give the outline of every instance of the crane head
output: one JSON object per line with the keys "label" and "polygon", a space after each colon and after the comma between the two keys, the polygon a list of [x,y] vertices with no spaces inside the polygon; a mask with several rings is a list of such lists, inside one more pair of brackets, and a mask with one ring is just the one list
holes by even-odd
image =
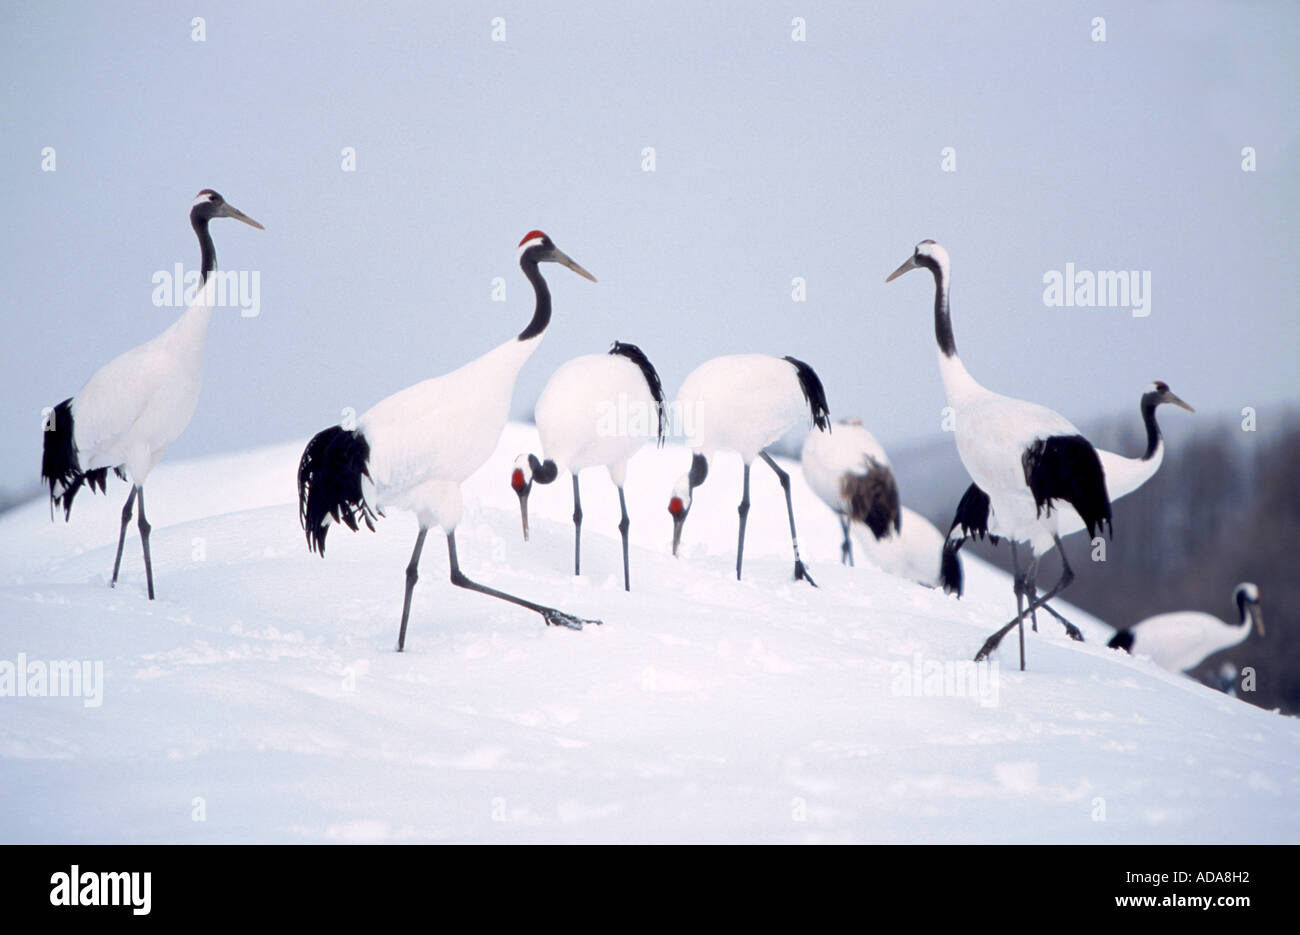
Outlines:
{"label": "crane head", "polygon": [[1143,396],[1143,404],[1154,406],[1165,404],[1172,404],[1194,413],[1194,409],[1173,393],[1164,381],[1156,380],[1149,386]]}
{"label": "crane head", "polygon": [[1262,617],[1262,610],[1260,602],[1260,590],[1256,584],[1249,582],[1243,582],[1237,586],[1234,592],[1234,598],[1241,615],[1241,620],[1244,625],[1249,621],[1253,624],[1260,637],[1266,635]]}
{"label": "crane head", "polygon": [[918,267],[924,267],[930,269],[937,277],[942,276],[946,277],[949,269],[949,258],[946,250],[935,241],[927,239],[917,244],[912,255],[887,277],[886,282],[890,282],[907,272]]}
{"label": "crane head", "polygon": [[533,470],[529,460],[531,455],[521,454],[515,460],[511,475],[511,487],[516,492],[520,505],[524,541],[529,540],[529,530],[527,504],[533,481]]}
{"label": "crane head", "polygon": [[556,247],[547,234],[539,230],[532,230],[523,237],[518,245],[517,258],[521,266],[530,263],[534,265],[543,262],[554,262],[565,266],[585,278],[593,282],[597,281],[594,276]]}
{"label": "crane head", "polygon": [[256,228],[264,230],[263,225],[244,214],[240,211],[227,203],[221,195],[212,189],[202,189],[191,204],[191,217],[195,220],[207,220],[224,217],[236,219]]}
{"label": "crane head", "polygon": [[673,524],[672,553],[676,557],[680,541],[682,529],[692,503],[692,492],[688,475],[682,475],[675,484],[668,505],[668,510],[672,518]]}

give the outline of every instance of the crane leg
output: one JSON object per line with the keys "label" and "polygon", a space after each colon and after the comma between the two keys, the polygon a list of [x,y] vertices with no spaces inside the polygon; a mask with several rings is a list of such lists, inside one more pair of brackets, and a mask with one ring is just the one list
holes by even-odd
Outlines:
{"label": "crane leg", "polygon": [[580,574],[580,535],[581,523],[583,515],[580,502],[579,481],[576,471],[572,476],[574,507],[573,520],[575,528],[575,576]]}
{"label": "crane leg", "polygon": [[110,587],[115,587],[119,572],[127,527],[132,517],[132,509],[137,493],[137,489],[133,484],[123,509],[119,538]]}
{"label": "crane leg", "polygon": [[1081,631],[1073,624],[1048,604],[1044,603],[1040,608],[1047,612],[1063,625],[1067,634],[1072,640],[1082,642],[1084,641],[1084,637]]}
{"label": "crane leg", "polygon": [[625,591],[630,591],[629,554],[629,541],[628,534],[630,526],[630,522],[627,512],[623,487],[618,487],[621,515],[621,520],[618,527],[621,537],[624,575],[625,579]]}
{"label": "crane leg", "polygon": [[746,524],[750,503],[749,491],[750,485],[750,465],[745,463],[743,477],[743,493],[741,502],[738,507],[739,521],[739,531],[736,570],[737,580],[741,580],[741,573]]}
{"label": "crane leg", "polygon": [[404,648],[404,643],[412,600],[414,586],[418,580],[418,566],[428,529],[421,525],[411,558],[406,569],[404,603],[396,652],[402,652]]}
{"label": "crane leg", "polygon": [[599,625],[602,621],[585,619],[542,605],[537,604],[475,582],[464,575],[460,570],[453,530],[447,533],[448,550],[450,569],[450,579],[453,585],[482,593],[526,608],[540,614],[548,625],[566,627],[572,629],[582,629],[584,624],[590,623]]}
{"label": "crane leg", "polygon": [[1065,590],[1073,581],[1074,575],[1063,550],[1059,537],[1053,536],[1055,547],[1060,551],[1063,568],[1061,577],[1053,587],[1040,597],[1031,600],[1027,608],[1021,610],[1017,617],[989,637],[975,658],[976,662],[985,660],[997,647],[1001,640],[1010,629],[1021,623],[1026,612],[1030,612],[1045,604]]}
{"label": "crane leg", "polygon": [[850,534],[850,521],[848,515],[841,515],[840,519],[843,533],[842,554],[842,563],[854,568],[854,562]]}
{"label": "crane leg", "polygon": [[795,561],[794,574],[795,580],[807,580],[810,585],[817,587],[803,563],[800,556],[797,541],[797,536],[791,496],[789,475],[777,465],[767,452],[763,451],[760,456],[776,474],[784,491],[786,500]]}
{"label": "crane leg", "polygon": [[148,599],[152,601],[155,597],[149,539],[151,527],[146,517],[143,488],[140,484],[137,488],[138,504],[139,508],[138,515],[138,527],[141,537],[146,577]]}
{"label": "crane leg", "polygon": [[1018,551],[1014,541],[1009,541],[1013,565],[1013,587],[1016,599],[1017,609],[1017,618],[1020,622],[1019,627],[1020,671],[1025,671],[1023,620],[1023,611],[1026,592],[1026,582],[1022,574],[1018,556]]}

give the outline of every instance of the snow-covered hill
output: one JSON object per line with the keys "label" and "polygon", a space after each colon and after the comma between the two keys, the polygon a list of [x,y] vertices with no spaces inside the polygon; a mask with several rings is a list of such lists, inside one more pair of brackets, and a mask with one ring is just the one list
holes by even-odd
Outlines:
{"label": "snow-covered hill", "polygon": [[131,531],[118,590],[107,588],[125,485],[114,481],[110,498],[82,496],[70,525],[50,522],[46,503],[33,503],[0,517],[0,662],[102,661],[102,697],[0,697],[0,839],[7,842],[460,841],[986,841],[1148,842],[1300,841],[1300,725],[1104,648],[1105,626],[1062,604],[1091,642],[1073,645],[1049,622],[1028,640],[1029,672],[1017,672],[1014,637],[969,687],[965,662],[1014,606],[1004,575],[968,558],[969,595],[961,601],[868,568],[839,565],[839,524],[791,469],[802,548],[820,589],[794,582],[782,492],[770,472],[755,466],[744,581],[733,580],[739,460],[719,457],[695,500],[678,560],[669,555],[668,489],[690,460],[681,448],[642,451],[629,467],[633,592],[622,592],[615,492],[598,470],[584,475],[584,576],[573,578],[569,484],[532,491],[532,541],[524,544],[508,468],[515,454],[536,448],[533,428],[512,424],[491,463],[468,484],[458,547],[467,575],[605,623],[579,632],[546,628],[535,614],[450,586],[442,537],[428,541],[405,654],[394,654],[405,567],[416,531],[412,516],[393,514],[372,534],[332,530],[325,561],[309,554],[296,518],[294,474],[303,443],[161,467],[149,481],[157,602],[145,600],[138,539]]}

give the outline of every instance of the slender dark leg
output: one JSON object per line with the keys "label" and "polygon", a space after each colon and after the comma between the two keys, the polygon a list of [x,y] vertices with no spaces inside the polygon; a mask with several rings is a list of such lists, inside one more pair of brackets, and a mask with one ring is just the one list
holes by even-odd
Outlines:
{"label": "slender dark leg", "polygon": [[743,551],[747,516],[750,505],[749,489],[750,473],[750,465],[745,463],[743,478],[743,493],[742,500],[738,507],[739,521],[739,532],[736,569],[737,579],[740,580],[743,557]]}
{"label": "slender dark leg", "polygon": [[1083,642],[1084,638],[1082,632],[1074,625],[1049,605],[1049,604],[1043,603],[1040,609],[1045,610],[1062,624],[1065,629],[1068,636],[1073,640]]}
{"label": "slender dark leg", "polygon": [[119,539],[110,587],[115,587],[119,572],[127,527],[132,517],[132,509],[137,493],[137,488],[133,485],[123,508]]}
{"label": "slender dark leg", "polygon": [[414,586],[418,580],[418,565],[427,533],[427,527],[421,526],[417,538],[411,558],[406,570],[406,578],[404,603],[396,652],[402,652],[404,648],[404,643],[412,600]]}
{"label": "slender dark leg", "polygon": [[794,574],[795,580],[805,579],[810,585],[817,587],[803,563],[799,554],[788,473],[781,469],[764,450],[760,455],[776,474],[784,491],[786,500],[795,561]]}
{"label": "slender dark leg", "polygon": [[846,564],[852,568],[854,565],[850,534],[850,518],[846,515],[841,515],[840,519],[843,533],[842,554],[842,564]]}
{"label": "slender dark leg", "polygon": [[573,520],[575,527],[575,576],[580,573],[580,535],[581,523],[583,515],[580,504],[579,481],[576,471],[572,476],[574,507]]}
{"label": "slender dark leg", "polygon": [[[1013,565],[1013,586],[1017,603],[1018,619],[1022,619],[1025,593],[1025,583],[1018,558],[1018,551],[1014,541],[1009,541]],[[1020,670],[1025,671],[1023,624],[1021,622],[1019,635],[1020,651]]]}
{"label": "slender dark leg", "polygon": [[141,537],[146,575],[148,599],[153,600],[155,596],[152,572],[149,538],[151,527],[146,518],[144,498],[142,485],[138,485],[137,490],[138,504],[139,508],[138,515],[138,527]]}
{"label": "slender dark leg", "polygon": [[1074,575],[1063,550],[1059,537],[1053,536],[1054,542],[1061,555],[1063,569],[1061,577],[1055,585],[1042,596],[1031,600],[1027,608],[1019,613],[1017,617],[989,637],[975,658],[976,662],[985,660],[996,648],[1007,632],[1023,620],[1024,613],[1035,610],[1060,594],[1072,583]]}
{"label": "slender dark leg", "polygon": [[456,586],[472,590],[519,605],[542,615],[547,625],[562,626],[574,629],[581,629],[585,623],[601,624],[601,621],[579,618],[556,609],[537,604],[475,582],[465,576],[459,568],[454,531],[447,533],[448,550],[450,567],[450,580]]}
{"label": "slender dark leg", "polygon": [[629,541],[628,534],[630,526],[629,518],[627,513],[623,487],[618,487],[621,512],[621,520],[618,528],[622,539],[623,559],[623,564],[625,576],[625,591],[630,591],[629,556]]}

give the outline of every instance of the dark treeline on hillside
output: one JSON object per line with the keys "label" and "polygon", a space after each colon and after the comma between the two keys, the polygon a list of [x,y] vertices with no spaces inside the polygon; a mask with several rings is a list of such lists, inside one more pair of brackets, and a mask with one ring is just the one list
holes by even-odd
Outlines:
{"label": "dark treeline on hillside", "polygon": [[[1148,484],[1114,504],[1115,536],[1106,543],[1106,561],[1093,563],[1085,536],[1069,537],[1065,543],[1077,577],[1066,599],[1120,628],[1165,611],[1200,610],[1230,621],[1239,617],[1231,593],[1238,582],[1253,581],[1260,587],[1266,637],[1252,634],[1245,642],[1208,658],[1193,674],[1208,684],[1223,688],[1224,663],[1255,670],[1255,692],[1242,691],[1239,675],[1235,684],[1239,697],[1265,708],[1300,714],[1300,576],[1296,572],[1297,547],[1300,543],[1300,418],[1293,411],[1277,424],[1246,432],[1235,422],[1199,427],[1195,433],[1169,440],[1164,464]],[[1097,445],[1132,456],[1141,453],[1145,441],[1132,420],[1089,432]],[[980,545],[975,552],[1009,569],[1009,549]],[[1044,560],[1039,577],[1040,586],[1049,586],[1060,572],[1055,556]]]}

